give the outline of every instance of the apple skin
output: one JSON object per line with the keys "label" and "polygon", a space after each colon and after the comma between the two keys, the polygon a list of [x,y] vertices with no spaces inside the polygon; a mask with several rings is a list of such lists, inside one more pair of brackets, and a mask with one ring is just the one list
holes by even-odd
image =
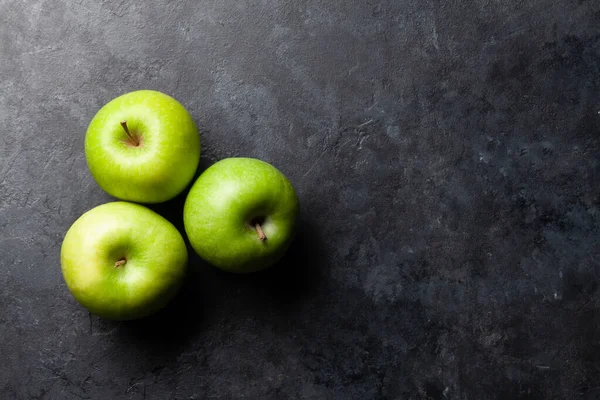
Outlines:
{"label": "apple skin", "polygon": [[[92,313],[105,319],[120,320],[136,319],[152,314],[167,304],[176,293],[182,282],[185,275],[188,255],[185,243],[180,233],[169,221],[153,211],[141,205],[124,202],[114,202],[101,205],[85,213],[70,227],[63,241],[61,249],[61,267],[66,284],[77,301]],[[125,264],[116,266],[117,262],[123,258],[127,259]]]}
{"label": "apple skin", "polygon": [[[259,271],[272,265],[281,258],[293,240],[299,209],[298,197],[290,181],[275,167],[261,160],[249,158],[228,158],[213,164],[194,183],[186,199],[184,207],[184,225],[189,241],[196,252],[204,259],[213,265],[226,271],[237,273],[247,273]],[[253,221],[260,221],[266,240],[262,241],[253,225]]]}
{"label": "apple skin", "polygon": [[[160,92],[148,90],[141,90],[122,95],[114,99],[101,108],[89,124],[85,139],[85,152],[88,165],[92,175],[101,188],[118,199],[143,203],[157,203],[169,200],[183,191],[193,178],[199,163],[201,146],[197,127],[190,115],[182,105],[173,98]],[[129,131],[141,139],[139,146],[132,145],[131,141],[121,124],[125,120]]]}

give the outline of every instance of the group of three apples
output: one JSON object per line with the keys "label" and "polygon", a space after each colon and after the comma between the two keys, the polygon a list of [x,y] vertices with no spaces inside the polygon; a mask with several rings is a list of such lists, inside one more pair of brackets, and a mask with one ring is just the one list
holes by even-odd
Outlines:
{"label": "group of three apples", "polygon": [[[160,92],[144,90],[122,95],[102,107],[91,121],[85,137],[85,154],[92,175],[102,189],[122,201],[101,205],[83,214],[71,227],[65,236],[61,251],[61,265],[66,284],[76,300],[93,313],[104,318],[122,320],[140,318],[153,313],[167,304],[177,291],[184,279],[188,256],[185,242],[178,230],[167,220],[148,208],[136,203],[159,203],[169,200],[181,193],[193,179],[199,163],[201,145],[198,131],[192,117],[178,101]],[[184,205],[184,225],[190,244],[199,255],[211,264],[226,271],[241,273],[254,272],[270,266],[279,260],[291,242],[299,209],[297,196],[289,180],[272,165],[254,158],[228,158],[214,164],[201,174],[190,190]]]}

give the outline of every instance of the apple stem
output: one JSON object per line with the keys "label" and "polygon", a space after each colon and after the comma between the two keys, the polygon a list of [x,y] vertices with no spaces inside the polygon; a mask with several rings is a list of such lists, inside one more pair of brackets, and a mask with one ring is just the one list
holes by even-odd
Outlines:
{"label": "apple stem", "polygon": [[131,141],[136,147],[139,146],[140,143],[138,139],[133,135],[131,133],[128,128],[126,120],[119,122],[126,133],[128,137]]}
{"label": "apple stem", "polygon": [[115,263],[114,268],[117,268],[126,264],[127,261],[125,259],[121,259],[119,260]]}
{"label": "apple stem", "polygon": [[258,234],[259,238],[261,241],[265,241],[267,238],[262,229],[260,224],[259,223],[255,223],[255,228]]}

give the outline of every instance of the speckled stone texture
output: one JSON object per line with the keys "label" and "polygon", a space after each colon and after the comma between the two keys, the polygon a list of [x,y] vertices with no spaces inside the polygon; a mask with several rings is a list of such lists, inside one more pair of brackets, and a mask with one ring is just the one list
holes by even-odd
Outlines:
{"label": "speckled stone texture", "polygon": [[[429,0],[229,0],[133,1],[0,0],[0,399],[460,399],[600,399],[600,115],[600,2],[592,0]],[[243,278],[219,272],[192,256],[188,278],[180,295],[165,311],[148,320],[125,323],[106,322],[87,314],[69,294],[60,273],[59,252],[64,232],[86,210],[111,200],[94,182],[86,167],[82,143],[87,125],[100,106],[124,92],[144,88],[160,90],[176,97],[189,109],[202,132],[202,168],[227,156],[252,156],[272,162],[295,184],[302,204],[301,230],[292,250],[276,268],[262,274]],[[183,196],[155,208],[182,229]]]}

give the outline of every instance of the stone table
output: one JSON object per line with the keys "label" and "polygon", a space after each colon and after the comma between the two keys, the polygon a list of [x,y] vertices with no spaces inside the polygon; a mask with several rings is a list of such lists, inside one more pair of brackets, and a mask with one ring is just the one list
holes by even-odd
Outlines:
{"label": "stone table", "polygon": [[[271,0],[91,1],[0,0],[0,398],[5,399],[554,399],[596,399],[600,397],[599,279],[600,265],[600,2],[589,0],[472,1],[408,0]],[[138,322],[114,323],[91,316],[71,297],[60,274],[60,244],[67,229],[86,210],[112,200],[95,184],[86,166],[82,143],[88,122],[103,104],[125,92],[143,88],[164,91],[186,105],[200,128],[203,147],[201,170],[217,160],[232,156],[258,157],[279,167],[296,186],[301,202],[301,225],[296,242],[286,258],[270,271],[252,276],[235,276],[220,272],[191,255],[188,276],[179,296],[160,314]],[[154,208],[181,229],[183,196]]]}

